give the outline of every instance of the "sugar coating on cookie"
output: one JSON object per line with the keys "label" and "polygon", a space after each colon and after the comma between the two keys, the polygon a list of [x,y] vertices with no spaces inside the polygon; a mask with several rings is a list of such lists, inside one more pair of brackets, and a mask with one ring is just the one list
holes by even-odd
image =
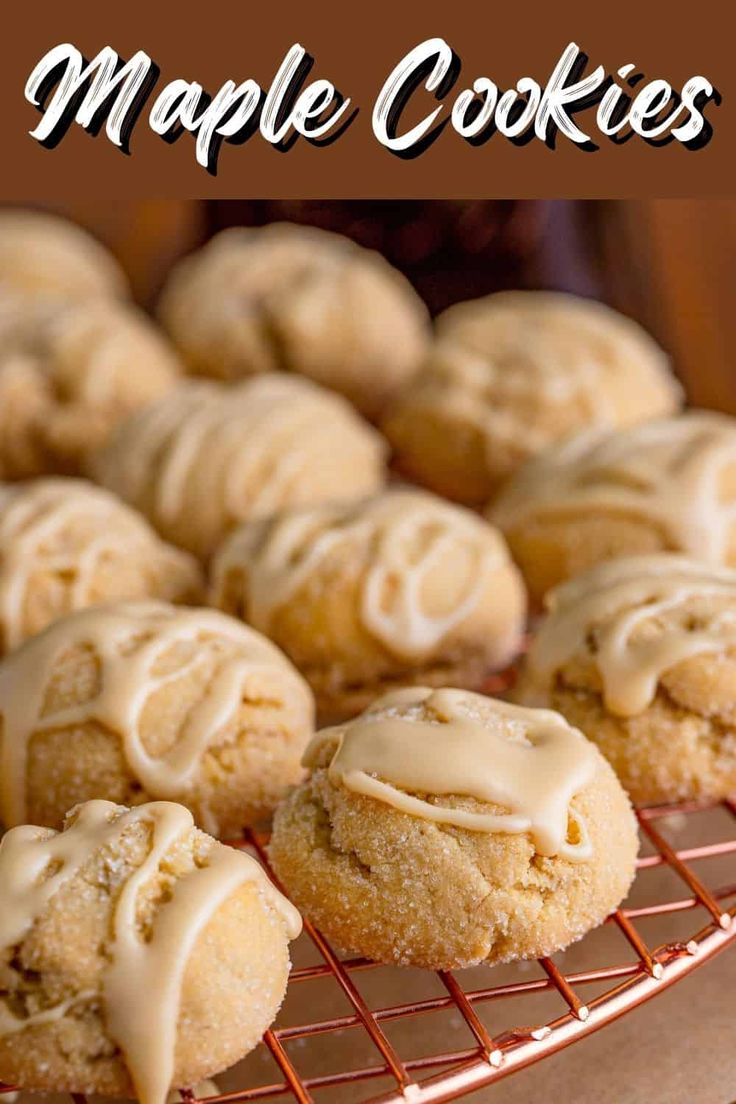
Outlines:
{"label": "sugar coating on cookie", "polygon": [[314,502],[356,498],[375,492],[384,480],[385,445],[379,435],[358,417],[344,399],[300,378],[279,373],[263,375],[235,386],[191,381],[129,419],[91,462],[92,475],[144,513],[166,539],[203,557],[211,555],[222,540],[238,523]]}
{"label": "sugar coating on cookie", "polygon": [[355,503],[322,505],[284,514],[268,522],[245,525],[231,535],[212,562],[212,602],[260,629],[285,649],[310,682],[324,713],[355,713],[391,682],[400,683],[454,680],[457,685],[480,686],[491,670],[507,665],[519,649],[526,612],[525,590],[500,533],[476,515],[419,490],[396,488]]}
{"label": "sugar coating on cookie", "polygon": [[289,968],[288,941],[299,935],[300,915],[272,885],[257,862],[245,853],[223,846],[196,829],[187,809],[169,802],[154,802],[131,809],[96,799],[73,809],[60,833],[27,825],[12,828],[0,841],[0,1080],[32,1090],[134,1096],[145,1104],[164,1104],[170,1091],[218,1073],[249,1052],[272,1021],[284,996]]}
{"label": "sugar coating on cookie", "polygon": [[226,380],[258,373],[285,370],[303,374],[348,396],[366,415],[375,416],[416,369],[428,341],[428,312],[408,281],[380,255],[365,249],[345,237],[322,230],[288,224],[275,224],[259,229],[233,228],[216,235],[205,247],[181,261],[168,278],[159,306],[159,315],[193,372]]}
{"label": "sugar coating on cookie", "polygon": [[682,395],[661,349],[638,324],[601,304],[558,293],[506,292],[451,307],[436,319],[437,339],[420,373],[388,411],[384,425],[401,469],[433,490],[472,505],[487,502],[526,459],[569,434],[591,426],[613,428],[668,414],[678,408]]}
{"label": "sugar coating on cookie", "polygon": [[73,222],[45,212],[13,208],[0,209],[0,298],[6,293],[80,300],[92,298],[118,298],[127,296],[129,289],[126,277],[111,253],[91,235]]}
{"label": "sugar coating on cookie", "polygon": [[581,433],[525,465],[489,510],[489,517],[503,529],[532,593],[539,598],[551,587],[601,561],[617,557],[663,551],[679,551],[715,565],[736,562],[736,420],[722,413],[694,410],[670,419],[660,419],[612,434]]}
{"label": "sugar coating on cookie", "polygon": [[143,518],[109,492],[81,479],[57,477],[0,486],[0,654],[5,654],[61,616],[86,607],[116,600],[152,597],[174,602],[190,602],[200,599],[204,584],[197,559],[163,542]]}
{"label": "sugar coating on cookie", "polygon": [[699,798],[720,799],[736,787],[736,572],[672,554],[663,554],[625,558],[598,565],[548,594],[548,615],[533,639],[516,693],[522,701],[556,708],[601,748],[633,799],[641,803]]}
{"label": "sugar coating on cookie", "polygon": [[607,762],[584,736],[553,711],[524,708],[457,689],[409,688],[386,695],[352,722],[317,733],[304,758],[312,774],[279,806],[269,850],[275,870],[295,903],[344,950],[383,961],[441,969],[547,955],[565,946],[602,921],[627,892],[633,878],[637,843],[636,824],[629,802]]}
{"label": "sugar coating on cookie", "polygon": [[132,805],[151,798],[181,801],[194,812],[197,822],[213,835],[233,836],[269,815],[288,787],[303,777],[299,759],[313,730],[313,702],[307,685],[278,648],[252,629],[217,611],[176,607],[160,602],[123,602],[76,612],[56,622],[0,662],[0,720],[3,736],[0,752],[0,819],[7,827],[30,820],[58,828],[68,807],[97,795]]}
{"label": "sugar coating on cookie", "polygon": [[0,478],[16,479],[51,473],[78,474],[88,453],[105,441],[115,425],[137,408],[163,395],[177,383],[181,364],[164,336],[142,312],[128,304],[92,300],[63,306],[35,302],[18,306],[13,324],[7,323],[8,336],[0,356]]}

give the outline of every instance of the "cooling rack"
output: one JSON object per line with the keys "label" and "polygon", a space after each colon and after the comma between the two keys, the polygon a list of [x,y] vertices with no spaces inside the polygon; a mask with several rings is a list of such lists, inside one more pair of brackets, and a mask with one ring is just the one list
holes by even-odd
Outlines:
{"label": "cooling rack", "polygon": [[[362,958],[343,959],[318,930],[305,921],[305,933],[320,961],[292,971],[290,989],[316,985],[337,987],[349,1006],[345,1014],[276,1027],[265,1034],[263,1042],[280,1072],[280,1079],[263,1084],[240,1087],[206,1099],[212,1104],[233,1104],[237,1101],[292,1099],[302,1104],[319,1103],[324,1090],[350,1087],[350,1100],[378,1103],[440,1104],[497,1081],[591,1033],[659,993],[736,940],[736,861],[727,864],[734,881],[711,888],[697,869],[708,860],[736,858],[736,799],[712,807],[691,803],[637,809],[645,853],[638,859],[638,880],[663,867],[681,887],[681,893],[614,911],[606,923],[616,928],[629,952],[626,960],[579,972],[566,970],[551,959],[539,959],[539,977],[528,978],[520,968],[517,979],[494,983],[497,968],[481,967],[474,971],[442,972],[435,975],[442,993],[401,1003],[371,1007],[357,980],[365,972],[387,969]],[[409,1019],[427,1018],[449,1009],[460,1015],[473,1042],[469,1047],[406,1059],[388,1034],[387,1025]],[[309,1077],[300,1072],[308,1059],[308,1046],[301,1049],[301,1061],[290,1052],[289,1043],[340,1036],[350,1031],[363,1033],[375,1056],[372,1063]],[[732,821],[732,834],[694,847],[676,848],[659,825],[677,823],[678,834],[684,834],[683,821],[718,811]],[[530,1023],[514,1022],[513,997],[555,996],[558,1012]],[[657,918],[666,923],[677,916],[690,931],[683,935],[683,923],[676,925],[677,937],[649,946],[643,922]],[[491,1034],[479,1010],[489,1003],[507,1007],[505,1028]],[[254,852],[268,866],[265,836],[250,832],[238,845]],[[461,974],[485,975],[487,984],[470,986]],[[393,1084],[376,1095],[375,1082],[387,1080]],[[316,1002],[308,997],[301,1007],[314,1007]],[[586,990],[595,989],[595,997],[587,999]],[[343,1101],[344,1093],[329,1099]]]}
{"label": "cooling rack", "polygon": [[[736,941],[736,801],[735,797],[713,806],[691,803],[637,809],[642,846],[634,892],[597,932],[590,933],[572,951],[530,964],[438,973],[392,969],[361,958],[345,958],[307,921],[299,942],[284,1010],[253,1055],[223,1078],[217,1095],[181,1091],[188,1104],[204,1098],[211,1104],[283,1100],[302,1103],[439,1104],[492,1084],[586,1036],[664,990]],[[255,854],[268,867],[265,833],[250,831],[232,844]],[[603,934],[603,959],[581,968],[575,962]],[[452,1016],[453,1030],[431,1030],[434,1018]],[[457,1038],[461,1028],[467,1045],[440,1045]],[[417,1039],[425,1041],[424,1053],[415,1054]],[[0,1104],[11,1087],[0,1085]],[[73,1104],[85,1104],[84,1096],[73,1096]]]}

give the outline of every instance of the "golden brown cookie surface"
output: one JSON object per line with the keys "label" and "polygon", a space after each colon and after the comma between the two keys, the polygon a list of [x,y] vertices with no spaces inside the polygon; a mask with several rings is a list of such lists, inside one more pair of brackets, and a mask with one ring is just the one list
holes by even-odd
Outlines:
{"label": "golden brown cookie surface", "polygon": [[19,479],[50,473],[75,474],[80,471],[88,454],[106,441],[113,428],[131,412],[166,393],[177,383],[181,365],[166,338],[142,312],[128,304],[96,300],[58,306],[46,302],[20,303],[5,327],[7,334],[0,356],[0,478]]}
{"label": "golden brown cookie surface", "polygon": [[78,300],[125,297],[129,291],[126,278],[110,252],[90,235],[72,222],[48,213],[18,208],[0,209],[0,298],[5,293],[16,293],[27,296],[48,296],[65,300]]}
{"label": "golden brown cookie surface", "polygon": [[91,801],[71,811],[61,833],[26,825],[7,832],[0,844],[0,1079],[29,1089],[135,1096],[145,1104],[165,1104],[168,1092],[219,1072],[251,1049],[275,1015],[284,995],[289,967],[288,940],[298,934],[300,919],[251,857],[219,844],[194,828],[190,814],[182,806],[160,801],[131,810],[103,801]]}
{"label": "golden brown cookie surface", "polygon": [[196,602],[202,597],[203,581],[199,563],[191,556],[162,542],[145,520],[110,493],[83,480],[58,477],[0,486],[0,654],[7,653],[60,617],[79,609],[116,600],[152,597],[174,602]]}
{"label": "golden brown cookie surface", "polygon": [[313,704],[308,687],[278,648],[255,631],[216,611],[169,606],[160,602],[133,602],[100,606],[66,616],[0,662],[0,718],[3,728],[0,819],[8,826],[29,820],[58,828],[68,807],[99,795],[129,805],[154,798],[180,801],[193,811],[198,823],[215,835],[230,837],[268,816],[289,786],[303,777],[299,759],[312,732]]}
{"label": "golden brown cookie surface", "polygon": [[312,772],[277,811],[269,853],[276,872],[297,905],[344,950],[386,962],[448,969],[485,961],[498,962],[553,953],[601,922],[627,892],[633,877],[637,842],[636,824],[626,796],[603,757],[557,713],[523,709],[463,691],[416,688],[385,696],[354,721],[318,734],[306,755]]}
{"label": "golden brown cookie surface", "polygon": [[664,551],[680,552],[715,565],[736,562],[736,419],[711,411],[691,410],[675,418],[660,419],[611,434],[581,433],[524,465],[491,507],[487,515],[503,530],[534,598],[540,600],[548,589],[602,561],[624,556]]}
{"label": "golden brown cookie surface", "polygon": [[673,412],[680,403],[680,391],[669,371],[667,357],[637,324],[603,305],[558,293],[504,292],[449,308],[436,320],[437,338],[420,373],[389,410],[383,426],[396,452],[398,465],[406,474],[446,496],[472,505],[487,502],[524,461],[570,433],[593,426],[614,428]]}
{"label": "golden brown cookie surface", "polygon": [[267,374],[233,386],[208,382],[189,382],[129,419],[119,428],[108,446],[92,459],[91,472],[98,480],[140,510],[168,540],[205,558],[212,554],[226,535],[242,521],[265,517],[291,507],[324,501],[358,498],[378,490],[384,479],[385,444],[374,430],[361,420],[343,399],[301,378],[284,374]]}
{"label": "golden brown cookie surface", "polygon": [[639,803],[723,798],[736,786],[736,573],[668,553],[643,557],[624,558],[598,566],[551,592],[548,598],[549,612],[534,638],[516,692],[520,700],[557,709],[601,748],[634,801]]}
{"label": "golden brown cookie surface", "polygon": [[478,688],[491,671],[507,665],[519,649],[525,618],[524,589],[499,532],[475,515],[416,489],[395,488],[353,504],[326,505],[290,512],[269,522],[246,525],[229,537],[213,562],[211,595],[214,604],[262,630],[282,647],[310,681],[325,716],[353,715],[392,684],[447,682]]}
{"label": "golden brown cookie surface", "polygon": [[328,231],[286,224],[274,224],[262,229],[235,228],[220,233],[201,250],[182,261],[169,277],[158,308],[162,319],[193,373],[230,380],[257,373],[284,370],[303,374],[346,395],[368,416],[374,417],[417,368],[428,339],[428,318],[426,309],[407,280],[382,257]]}

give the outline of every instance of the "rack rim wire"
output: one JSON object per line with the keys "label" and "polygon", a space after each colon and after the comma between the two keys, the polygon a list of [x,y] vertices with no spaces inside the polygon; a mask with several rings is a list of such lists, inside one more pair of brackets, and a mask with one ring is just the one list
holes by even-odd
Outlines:
{"label": "rack rim wire", "polygon": [[[320,1104],[314,1093],[326,1088],[389,1077],[395,1082],[392,1090],[363,1098],[366,1104],[441,1104],[493,1083],[556,1052],[599,1029],[668,988],[736,940],[736,903],[727,909],[720,902],[736,896],[736,883],[709,890],[690,864],[699,860],[736,853],[736,824],[732,838],[676,850],[663,836],[657,822],[674,814],[688,815],[721,806],[736,820],[736,797],[714,804],[691,802],[642,808],[635,811],[642,834],[652,846],[652,853],[638,858],[638,870],[664,865],[675,873],[688,892],[682,898],[616,910],[606,922],[616,925],[635,955],[635,961],[566,975],[550,958],[538,960],[544,976],[467,991],[452,972],[437,973],[444,995],[370,1010],[352,975],[381,966],[362,958],[341,960],[326,938],[306,920],[305,933],[319,953],[320,963],[292,970],[290,985],[321,977],[337,984],[351,1007],[349,1015],[269,1029],[262,1040],[281,1073],[283,1080],[198,1099],[190,1089],[181,1091],[186,1104],[205,1098],[209,1104],[294,1099],[300,1104]],[[459,1011],[476,1045],[463,1050],[403,1060],[385,1032],[382,1024],[443,1009]],[[378,1057],[374,1065],[312,1077],[301,1077],[284,1044],[293,1039],[305,1039],[349,1029],[365,1030]],[[558,992],[565,1010],[553,1020],[531,1027],[515,1028],[493,1038],[477,1013],[478,1004],[541,990]],[[704,909],[710,920],[687,940],[671,941],[650,949],[636,926],[641,917]],[[267,835],[250,830],[231,844],[255,852],[275,880],[266,855]],[[611,986],[588,1002],[579,993],[590,983],[610,982]],[[0,1103],[13,1087],[0,1084]],[[85,1104],[86,1097],[72,1093],[73,1104]]]}

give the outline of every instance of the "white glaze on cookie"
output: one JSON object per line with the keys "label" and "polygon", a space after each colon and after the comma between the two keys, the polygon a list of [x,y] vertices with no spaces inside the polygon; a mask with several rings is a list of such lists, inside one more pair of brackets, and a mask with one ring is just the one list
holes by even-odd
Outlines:
{"label": "white glaze on cookie", "polygon": [[[247,577],[247,620],[268,634],[275,616],[310,578],[318,577],[331,554],[345,547],[365,566],[360,586],[358,615],[364,628],[391,652],[401,658],[423,659],[477,608],[493,573],[511,564],[502,536],[474,515],[423,492],[400,489],[347,507],[326,505],[285,515],[261,531],[260,539],[254,540],[255,531],[246,527],[232,535],[216,558],[213,574],[213,592],[216,603],[227,588],[230,573],[242,570]],[[466,582],[462,594],[440,613],[427,609],[426,584],[436,566],[452,562],[454,556]]]}
{"label": "white glaze on cookie", "polygon": [[662,675],[677,664],[696,655],[717,654],[736,647],[736,573],[674,555],[664,554],[620,559],[605,563],[555,589],[547,598],[549,614],[536,635],[526,660],[530,687],[544,700],[559,670],[591,642],[590,654],[601,677],[605,706],[618,716],[634,716],[644,711],[652,702]]}
{"label": "white glaze on cookie", "polygon": [[111,1038],[120,1048],[141,1104],[163,1104],[172,1085],[182,983],[192,949],[210,919],[233,892],[246,883],[254,883],[263,902],[281,918],[288,938],[297,938],[302,924],[298,913],[270,882],[259,864],[246,853],[215,844],[200,864],[175,882],[170,898],[158,908],[150,938],[141,931],[137,916],[140,892],[157,874],[166,853],[194,827],[190,812],[170,802],[153,802],[129,811],[106,801],[90,801],[79,807],[61,834],[25,825],[10,830],[0,843],[0,949],[7,950],[21,943],[57,891],[102,849],[118,847],[125,830],[138,823],[150,825],[150,849],[140,866],[128,875],[114,900],[107,951],[110,961],[103,974],[101,994],[87,993],[21,1020],[0,1005],[0,1035],[14,1034],[28,1027],[62,1018],[74,1007],[102,997],[102,1015]]}
{"label": "white glaze on cookie", "polygon": [[99,571],[111,560],[141,561],[151,573],[164,578],[172,572],[194,593],[200,588],[198,565],[188,555],[162,542],[144,519],[104,490],[82,480],[50,478],[0,488],[0,624],[6,651],[17,647],[26,636],[24,610],[31,581],[40,574],[61,578],[68,591],[65,603],[67,612],[92,605]]}
{"label": "white glaze on cookie", "polygon": [[712,563],[725,562],[736,517],[736,493],[727,493],[723,482],[736,467],[736,419],[710,411],[691,411],[679,417],[649,422],[616,434],[581,433],[527,464],[502,493],[489,514],[505,531],[531,518],[571,518],[597,513],[639,518],[662,531],[671,547]]}
{"label": "white glaze on cookie", "polygon": [[[651,337],[634,322],[601,304],[569,295],[546,292],[502,292],[450,308],[436,319],[439,340],[428,362],[424,384],[428,395],[434,393],[436,401],[458,421],[475,426],[484,439],[490,467],[495,468],[494,453],[501,443],[529,456],[550,443],[550,424],[543,418],[524,418],[524,411],[576,408],[578,424],[608,428],[626,421],[615,399],[622,364],[637,364],[641,392],[648,396],[648,416],[663,414],[679,405],[681,390],[669,370],[668,359]],[[634,410],[638,396],[629,398]]]}
{"label": "white glaze on cookie", "polygon": [[[271,374],[229,388],[205,382],[188,383],[139,413],[129,424],[135,436],[121,435],[100,458],[97,473],[103,483],[120,492],[127,501],[140,504],[152,493],[151,513],[165,526],[176,524],[184,514],[200,518],[205,530],[218,528],[220,518],[236,519],[273,514],[287,503],[290,486],[299,479],[316,434],[335,432],[335,426],[351,427],[367,452],[371,452],[378,471],[384,447],[376,433],[358,421],[345,401],[295,376]],[[199,478],[204,467],[207,478]]]}
{"label": "white glaze on cookie", "polygon": [[[579,861],[591,858],[592,850],[584,823],[570,808],[571,799],[590,782],[596,770],[596,754],[588,741],[559,714],[548,710],[530,709],[456,690],[415,688],[399,691],[379,699],[368,711],[349,723],[317,733],[304,755],[305,766],[315,767],[325,746],[337,743],[327,771],[333,784],[385,803],[406,814],[479,832],[530,833],[539,854]],[[429,799],[452,795],[504,807],[508,813],[488,814],[465,808],[451,808]],[[577,840],[569,841],[570,820],[577,824]]]}
{"label": "white glaze on cookie", "polygon": [[[28,746],[34,733],[78,726],[93,721],[119,735],[128,768],[150,796],[163,799],[183,799],[204,753],[236,714],[252,677],[275,668],[295,692],[309,699],[307,686],[281,652],[257,632],[214,610],[177,608],[156,601],[100,606],[65,617],[0,663],[0,716],[4,728],[0,752],[0,819],[8,826],[24,823]],[[201,700],[190,710],[176,742],[164,755],[149,756],[141,738],[141,717],[150,696],[173,678],[180,678],[212,655],[212,648],[222,656]],[[80,647],[91,649],[99,664],[98,692],[88,702],[65,709],[49,709],[45,699],[55,665],[64,653]],[[191,649],[185,664],[162,668],[161,657],[182,645]],[[218,648],[217,640],[229,643],[229,649]]]}

